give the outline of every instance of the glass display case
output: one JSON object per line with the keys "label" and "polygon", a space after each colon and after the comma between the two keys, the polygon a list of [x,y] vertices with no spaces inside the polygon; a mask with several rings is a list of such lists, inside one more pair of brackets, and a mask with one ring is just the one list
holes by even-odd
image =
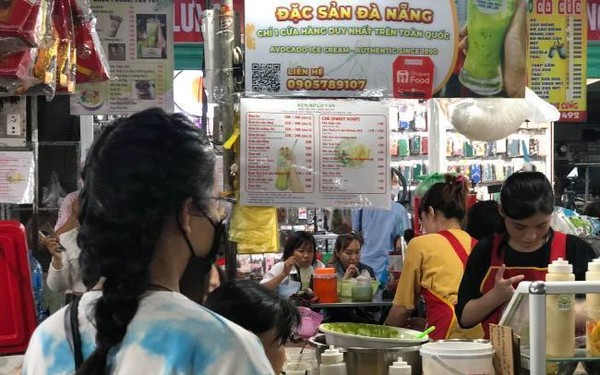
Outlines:
{"label": "glass display case", "polygon": [[[546,356],[546,324],[564,324],[564,322],[546,321],[546,297],[550,295],[600,293],[600,282],[586,282],[582,281],[564,282],[548,282],[537,281],[533,282],[521,282],[503,313],[499,325],[510,326],[515,334],[519,335],[521,339],[521,366],[523,370],[528,370],[530,374],[563,374],[568,375],[573,374],[578,366],[588,374],[600,374],[600,357],[591,357],[587,355],[585,330],[578,330],[578,335],[574,343],[575,349],[575,356],[566,358],[550,358]],[[585,320],[586,316],[585,305],[575,307],[575,311],[579,316],[578,321]]]}

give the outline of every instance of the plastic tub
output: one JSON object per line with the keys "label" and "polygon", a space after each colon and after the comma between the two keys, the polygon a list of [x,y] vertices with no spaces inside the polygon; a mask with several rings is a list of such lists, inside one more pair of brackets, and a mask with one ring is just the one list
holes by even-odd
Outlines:
{"label": "plastic tub", "polygon": [[441,340],[425,344],[421,347],[420,352],[422,358],[423,372],[424,375],[454,374],[465,374],[494,375],[493,358],[494,351],[489,341],[483,340]]}
{"label": "plastic tub", "polygon": [[336,272],[334,268],[318,268],[314,270],[313,279],[313,289],[315,294],[319,299],[319,303],[334,303],[338,302],[337,287],[337,276]]}

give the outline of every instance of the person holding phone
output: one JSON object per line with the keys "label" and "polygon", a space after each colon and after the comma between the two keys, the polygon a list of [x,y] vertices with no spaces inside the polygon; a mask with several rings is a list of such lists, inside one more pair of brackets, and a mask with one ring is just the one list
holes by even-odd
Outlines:
{"label": "person holding phone", "polygon": [[87,289],[83,282],[79,262],[79,256],[81,251],[77,243],[77,237],[79,230],[79,223],[78,219],[79,211],[79,207],[78,192],[73,192],[66,196],[60,209],[69,213],[66,219],[62,219],[60,214],[54,234],[48,234],[42,239],[43,243],[51,254],[52,258],[48,271],[47,283],[49,288],[56,292],[61,292],[65,293],[65,303],[69,303],[73,298],[84,293]]}

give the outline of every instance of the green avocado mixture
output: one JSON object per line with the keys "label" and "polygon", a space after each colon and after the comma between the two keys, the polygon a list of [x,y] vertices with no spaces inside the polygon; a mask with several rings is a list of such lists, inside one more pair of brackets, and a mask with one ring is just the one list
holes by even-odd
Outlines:
{"label": "green avocado mixture", "polygon": [[377,325],[357,323],[326,323],[322,325],[324,329],[334,332],[339,333],[378,338],[398,339],[401,338],[400,332],[390,327]]}

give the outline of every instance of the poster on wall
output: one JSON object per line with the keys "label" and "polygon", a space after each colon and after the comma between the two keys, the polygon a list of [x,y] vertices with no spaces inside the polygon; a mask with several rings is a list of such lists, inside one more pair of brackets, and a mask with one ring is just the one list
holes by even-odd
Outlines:
{"label": "poster on wall", "polygon": [[389,209],[391,199],[389,190],[390,182],[389,130],[392,119],[397,120],[393,107],[380,102],[349,100],[285,100],[248,98],[241,101],[241,205],[292,207],[347,207],[366,206]]}
{"label": "poster on wall", "polygon": [[586,0],[575,0],[571,1],[557,0],[533,0],[529,9],[528,24],[529,41],[527,66],[529,86],[539,97],[556,106],[561,111],[561,122],[586,122],[586,108],[587,90],[586,86],[587,70],[587,22],[588,18]]}
{"label": "poster on wall", "polygon": [[0,203],[25,204],[32,204],[34,195],[34,161],[32,152],[20,151],[0,152]]}
{"label": "poster on wall", "polygon": [[587,0],[587,18],[588,22],[587,33],[587,38],[588,42],[596,43],[600,42],[600,0]]}
{"label": "poster on wall", "polygon": [[173,95],[172,91],[173,73],[173,8],[171,2],[159,2],[152,0],[139,0],[126,2],[115,0],[91,1],[91,8],[97,19],[96,27],[110,66],[111,80],[107,82],[79,84],[76,87],[76,93],[71,96],[71,114],[77,115],[122,114],[130,114],[151,107],[160,107],[168,111],[173,111]]}
{"label": "poster on wall", "polygon": [[[342,97],[406,97],[426,99],[428,90],[441,97],[495,96],[508,97],[523,97],[525,84],[526,9],[524,0],[414,0],[400,1],[384,0],[375,2],[363,0],[344,1],[312,0],[289,2],[278,0],[261,0],[261,6],[245,7],[246,90],[248,95]],[[412,95],[404,86],[426,84],[431,87]],[[399,57],[403,57],[402,64],[393,64]],[[395,93],[394,83],[403,90]]]}

